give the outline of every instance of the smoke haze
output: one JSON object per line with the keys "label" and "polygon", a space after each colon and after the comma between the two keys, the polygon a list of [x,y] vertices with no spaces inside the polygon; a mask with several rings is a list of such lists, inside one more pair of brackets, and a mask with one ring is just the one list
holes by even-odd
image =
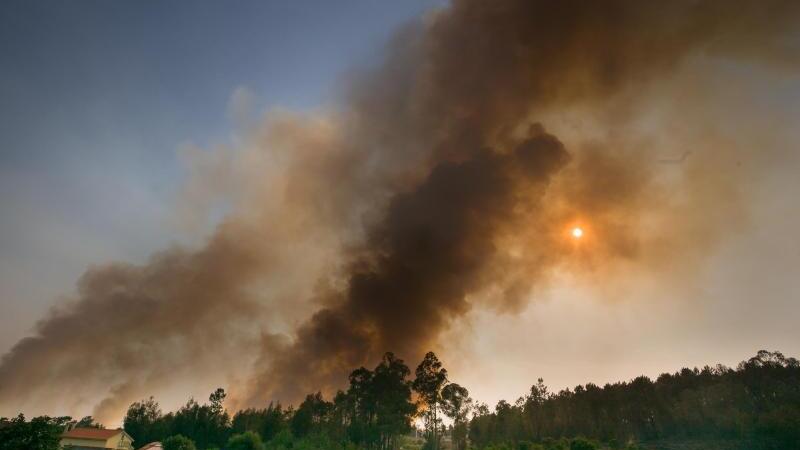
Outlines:
{"label": "smoke haze", "polygon": [[[262,405],[273,399],[292,403],[308,392],[340,388],[352,368],[373,363],[387,350],[413,362],[430,349],[447,348],[455,335],[473,333],[468,323],[473,313],[521,314],[565,273],[580,280],[599,301],[610,302],[643,283],[653,283],[680,302],[697,294],[696,282],[721,240],[748,225],[748,190],[786,156],[782,128],[766,126],[743,110],[703,110],[711,95],[697,91],[697,80],[740,67],[754,67],[773,75],[796,67],[800,4],[792,1],[555,2],[459,0],[398,31],[379,65],[353,73],[338,105],[329,111],[303,115],[274,111],[243,131],[237,143],[211,150],[191,149],[184,152],[191,175],[179,213],[188,222],[199,221],[223,203],[229,212],[205,244],[196,249],[175,248],[156,254],[144,266],[115,263],[91,268],[80,278],[76,297],[60,303],[36,326],[36,334],[17,343],[0,363],[0,415],[57,406],[69,412],[91,408],[99,420],[117,421],[131,402],[197,375],[231,383],[231,407]],[[573,225],[587,232],[579,243],[568,237]],[[689,149],[691,155],[679,163],[659,162],[659,158],[676,158]]]}

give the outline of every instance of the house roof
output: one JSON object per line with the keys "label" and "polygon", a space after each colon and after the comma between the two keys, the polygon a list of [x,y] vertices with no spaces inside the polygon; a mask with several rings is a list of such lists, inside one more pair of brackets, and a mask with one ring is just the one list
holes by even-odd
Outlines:
{"label": "house roof", "polygon": [[163,450],[163,445],[159,442],[152,442],[140,448],[139,450]]}
{"label": "house roof", "polygon": [[94,440],[102,440],[104,441],[125,431],[121,429],[109,429],[87,428],[75,428],[62,434],[61,438],[72,438]]}

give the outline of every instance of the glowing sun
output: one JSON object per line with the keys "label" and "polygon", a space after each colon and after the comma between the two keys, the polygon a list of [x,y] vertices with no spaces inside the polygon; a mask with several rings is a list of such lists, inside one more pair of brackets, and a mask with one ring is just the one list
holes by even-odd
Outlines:
{"label": "glowing sun", "polygon": [[580,239],[583,236],[584,232],[581,227],[574,227],[571,231],[572,237],[576,239]]}

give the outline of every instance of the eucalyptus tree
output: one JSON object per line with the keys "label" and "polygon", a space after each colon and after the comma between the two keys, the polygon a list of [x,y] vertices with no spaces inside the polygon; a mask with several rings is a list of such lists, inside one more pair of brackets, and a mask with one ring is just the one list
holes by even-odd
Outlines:
{"label": "eucalyptus tree", "polygon": [[442,404],[441,409],[446,416],[453,420],[452,442],[455,450],[464,450],[467,446],[467,422],[469,413],[472,408],[472,400],[467,389],[455,383],[451,383],[444,386],[441,393],[442,399]]}
{"label": "eucalyptus tree", "polygon": [[437,357],[433,352],[428,352],[415,371],[416,377],[412,384],[412,387],[419,397],[420,402],[423,408],[423,416],[426,430],[426,434],[430,440],[433,449],[439,448],[439,431],[441,420],[438,415],[442,399],[441,392],[448,380],[447,371]]}

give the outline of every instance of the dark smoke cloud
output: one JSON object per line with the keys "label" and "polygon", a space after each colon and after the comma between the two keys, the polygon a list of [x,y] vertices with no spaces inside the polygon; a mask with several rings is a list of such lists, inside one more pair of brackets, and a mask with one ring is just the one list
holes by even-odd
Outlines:
{"label": "dark smoke cloud", "polygon": [[[754,2],[633,2],[455,1],[451,7],[432,17],[419,41],[412,41],[418,54],[412,83],[404,82],[400,99],[369,90],[361,97],[379,96],[381,103],[368,105],[367,112],[374,118],[388,117],[402,132],[423,135],[431,174],[410,193],[399,193],[390,201],[387,216],[370,231],[367,254],[356,257],[346,289],[337,305],[319,311],[299,329],[296,342],[283,354],[277,355],[249,395],[262,401],[273,396],[292,399],[311,389],[340,385],[344,371],[391,348],[410,359],[418,358],[452,322],[456,322],[470,309],[469,296],[497,284],[501,294],[490,297],[497,308],[518,309],[538,276],[560,262],[564,249],[557,235],[577,209],[592,217],[598,233],[606,237],[604,258],[638,258],[636,234],[623,226],[650,195],[645,166],[634,159],[615,161],[612,148],[587,152],[568,176],[571,188],[549,200],[554,204],[539,207],[549,181],[567,158],[565,149],[551,136],[543,135],[518,144],[520,127],[549,110],[583,104],[592,105],[633,90],[664,74],[694,52],[713,51],[735,56],[740,45],[755,36],[764,46],[779,46],[772,40],[797,23],[798,6],[790,2],[773,2],[769,6]],[[535,196],[508,178],[489,154],[518,167],[516,144],[535,157],[527,159],[541,170],[528,172],[526,183],[540,185]],[[497,248],[503,235],[534,229],[525,257],[511,258]],[[571,208],[557,212],[557,200],[570,200]],[[367,123],[386,127],[380,120]]]}
{"label": "dark smoke cloud", "polygon": [[[466,161],[442,163],[412,192],[398,194],[391,200],[386,218],[369,235],[367,252],[353,262],[347,290],[339,304],[319,311],[298,330],[298,338],[291,348],[272,362],[273,375],[260,379],[259,391],[278,392],[280,397],[297,398],[311,386],[329,377],[325,387],[336,386],[348,369],[389,348],[414,357],[431,344],[440,330],[470,309],[465,297],[484,283],[484,270],[495,258],[497,231],[518,220],[515,216],[540,200],[549,180],[569,159],[560,141],[534,126],[530,136],[509,152],[503,153],[477,147]],[[314,374],[312,384],[304,383],[296,376],[307,373]]]}
{"label": "dark smoke cloud", "polygon": [[[80,409],[90,402],[101,419],[117,418],[129,402],[203,371],[232,377],[246,387],[232,393],[237,407],[273,399],[293,401],[310,390],[337,388],[352,367],[370,362],[389,349],[413,361],[476,306],[514,312],[523,308],[532,290],[579,251],[590,253],[581,269],[602,270],[619,262],[657,261],[672,251],[697,250],[698,234],[690,213],[650,233],[669,245],[647,246],[636,226],[662,198],[646,158],[622,137],[566,148],[567,136],[556,137],[538,124],[563,111],[587,111],[591,118],[611,104],[632,104],[689,59],[711,56],[759,63],[788,62],[786,37],[798,23],[800,3],[792,1],[586,1],[461,0],[398,32],[381,66],[355,74],[340,108],[324,118],[271,114],[262,127],[250,131],[241,149],[220,149],[221,162],[195,155],[193,181],[187,189],[193,205],[202,205],[210,197],[231,197],[234,210],[200,251],[170,250],[139,266],[117,264],[90,269],[79,282],[77,297],[37,324],[35,336],[20,341],[0,363],[0,413],[14,413],[19,407]],[[577,251],[563,237],[564,230],[574,220],[587,220],[596,239]],[[694,192],[704,201],[704,192],[725,193],[730,180],[713,178]],[[615,116],[596,121],[605,128],[622,127],[627,119]]]}

